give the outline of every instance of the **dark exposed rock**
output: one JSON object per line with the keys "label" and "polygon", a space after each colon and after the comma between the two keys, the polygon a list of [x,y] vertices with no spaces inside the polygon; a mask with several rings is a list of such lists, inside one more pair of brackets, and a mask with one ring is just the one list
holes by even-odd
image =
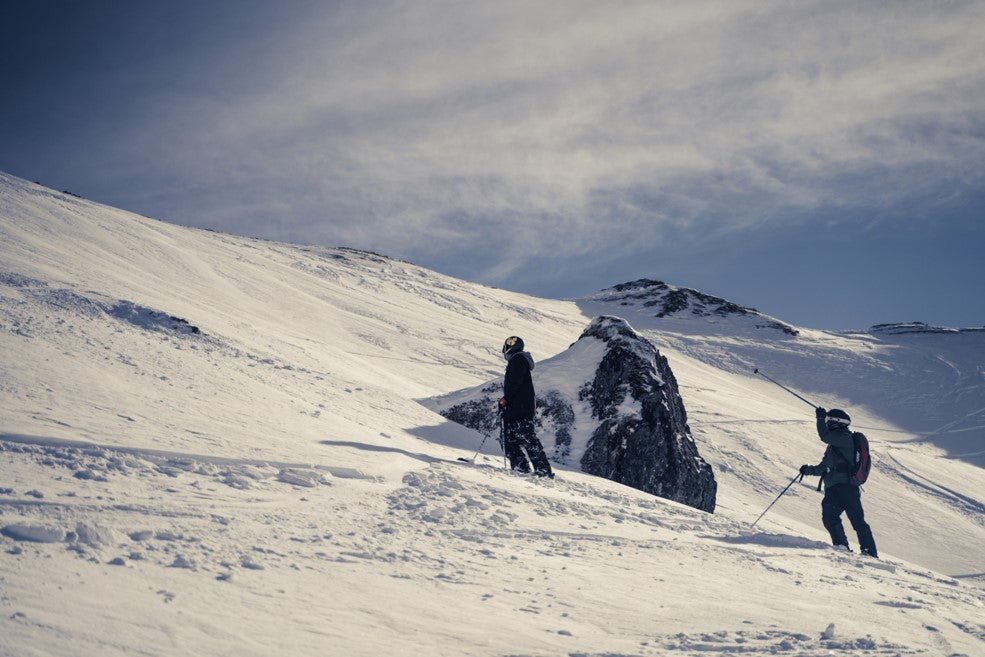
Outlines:
{"label": "dark exposed rock", "polygon": [[151,309],[129,301],[122,300],[107,308],[106,312],[111,316],[129,323],[145,330],[158,331],[180,334],[201,334],[200,328],[191,324],[186,319]]}
{"label": "dark exposed rock", "polygon": [[555,460],[563,462],[567,460],[571,450],[573,437],[572,430],[575,423],[575,414],[573,408],[557,390],[548,390],[544,395],[537,397],[539,433],[554,436],[554,443],[553,456]]}
{"label": "dark exposed rock", "polygon": [[985,331],[985,327],[977,328],[952,328],[932,326],[922,322],[906,322],[902,323],[893,323],[872,325],[868,332],[874,335],[894,335],[915,333],[918,334],[932,334],[945,333],[949,334],[972,333]]}
{"label": "dark exposed rock", "polygon": [[[586,330],[580,339],[597,338],[607,343],[607,350],[591,382],[584,384],[579,398],[590,403],[593,417],[601,422],[592,434],[581,462],[582,470],[670,499],[710,512],[714,510],[717,487],[711,466],[700,457],[687,424],[686,413],[676,380],[666,360],[648,341],[637,335],[624,320],[612,317],[599,317]],[[639,403],[639,412],[625,412],[627,402]]]}
{"label": "dark exposed rock", "polygon": [[496,408],[496,401],[501,395],[501,385],[491,384],[483,388],[476,397],[440,410],[440,412],[445,418],[478,431],[488,436],[499,434],[498,416],[494,409]]}

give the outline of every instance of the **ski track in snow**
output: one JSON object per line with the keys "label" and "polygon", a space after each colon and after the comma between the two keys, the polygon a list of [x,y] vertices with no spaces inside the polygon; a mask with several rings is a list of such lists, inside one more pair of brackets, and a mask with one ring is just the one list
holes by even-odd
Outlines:
{"label": "ski track in snow", "polygon": [[931,480],[926,477],[915,472],[895,458],[891,451],[884,455],[897,466],[892,470],[887,470],[884,474],[888,476],[897,476],[910,484],[928,492],[940,498],[944,502],[985,526],[985,504],[972,497],[960,493]]}

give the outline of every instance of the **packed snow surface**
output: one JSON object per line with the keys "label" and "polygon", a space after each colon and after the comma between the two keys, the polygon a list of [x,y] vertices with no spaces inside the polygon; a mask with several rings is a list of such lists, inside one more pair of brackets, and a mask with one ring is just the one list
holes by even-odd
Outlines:
{"label": "packed snow surface", "polygon": [[[0,175],[0,655],[732,655],[985,655],[985,477],[980,463],[985,409],[982,331],[880,331],[845,334],[782,328],[747,314],[654,314],[644,301],[606,294],[578,301],[539,299],[457,280],[400,261],[351,250],[294,246],[172,226]],[[695,440],[720,482],[716,514],[705,513],[566,468],[552,482],[509,473],[494,439],[469,463],[483,436],[446,421],[416,401],[475,386],[502,374],[499,346],[507,335],[522,335],[534,357],[545,359],[564,351],[598,314],[621,314],[666,355],[680,385]],[[875,466],[862,498],[882,556],[879,562],[832,549],[821,525],[816,480],[795,484],[754,528],[751,524],[804,464],[821,461],[812,408],[756,373],[754,367],[822,406],[846,408],[872,442]]]}

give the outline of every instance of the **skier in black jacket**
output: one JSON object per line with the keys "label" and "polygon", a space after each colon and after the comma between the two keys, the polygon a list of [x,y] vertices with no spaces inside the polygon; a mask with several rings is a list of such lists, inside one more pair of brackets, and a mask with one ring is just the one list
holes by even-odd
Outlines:
{"label": "skier in black jacket", "polygon": [[534,362],[530,354],[524,350],[523,340],[515,335],[505,340],[502,351],[507,364],[504,380],[504,391],[499,403],[504,429],[504,450],[513,470],[524,472],[530,472],[532,464],[534,473],[539,476],[555,477],[542,445],[537,437],[534,420],[536,401],[531,372],[534,367]]}
{"label": "skier in black jacket", "polygon": [[865,520],[860,495],[860,488],[853,482],[850,474],[855,455],[853,439],[849,429],[850,419],[847,413],[839,409],[826,410],[818,406],[816,411],[817,432],[821,440],[828,445],[821,463],[817,465],[804,465],[799,469],[802,475],[821,476],[825,491],[822,503],[822,523],[829,532],[834,546],[850,547],[840,515],[845,512],[857,535],[862,554],[878,558],[877,548],[869,525]]}

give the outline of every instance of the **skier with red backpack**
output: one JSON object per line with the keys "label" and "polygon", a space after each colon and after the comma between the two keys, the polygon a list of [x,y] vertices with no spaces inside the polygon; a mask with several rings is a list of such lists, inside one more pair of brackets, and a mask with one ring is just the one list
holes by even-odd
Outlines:
{"label": "skier with red backpack", "polygon": [[862,555],[879,558],[870,527],[865,520],[861,500],[861,484],[865,481],[871,464],[868,453],[868,443],[863,435],[849,430],[851,420],[848,414],[840,409],[827,410],[816,406],[816,421],[818,436],[828,446],[819,465],[801,465],[800,475],[822,476],[818,489],[823,484],[825,493],[822,502],[822,523],[829,532],[834,545],[850,549],[840,514],[845,513],[857,535]]}

